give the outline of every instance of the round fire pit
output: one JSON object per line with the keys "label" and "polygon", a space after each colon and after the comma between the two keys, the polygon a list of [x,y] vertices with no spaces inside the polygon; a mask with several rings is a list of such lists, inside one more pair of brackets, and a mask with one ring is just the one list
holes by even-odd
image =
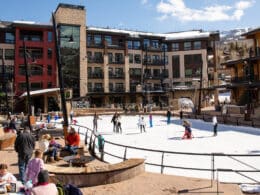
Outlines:
{"label": "round fire pit", "polygon": [[83,156],[75,155],[73,156],[68,156],[63,158],[64,160],[65,161],[69,163],[71,165],[69,166],[78,167],[83,167],[87,165],[85,164],[91,161],[95,159],[94,158],[90,156]]}

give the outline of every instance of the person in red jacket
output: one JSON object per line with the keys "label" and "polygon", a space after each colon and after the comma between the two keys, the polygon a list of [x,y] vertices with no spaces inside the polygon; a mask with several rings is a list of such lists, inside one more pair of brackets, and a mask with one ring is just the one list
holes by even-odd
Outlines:
{"label": "person in red jacket", "polygon": [[78,133],[77,133],[73,127],[71,127],[69,133],[66,137],[65,142],[66,144],[65,149],[70,152],[70,153],[74,155],[77,154],[77,150],[79,146],[80,142],[80,137]]}

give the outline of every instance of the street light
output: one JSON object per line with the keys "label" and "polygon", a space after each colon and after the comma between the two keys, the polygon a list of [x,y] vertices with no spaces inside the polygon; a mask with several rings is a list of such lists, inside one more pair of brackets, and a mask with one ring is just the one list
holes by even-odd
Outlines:
{"label": "street light", "polygon": [[30,129],[31,132],[32,130],[30,117],[32,116],[31,102],[30,89],[29,77],[28,72],[28,64],[27,57],[26,48],[25,41],[23,38],[23,53],[25,68],[26,85],[27,93],[27,100],[28,116],[28,125]]}
{"label": "street light", "polygon": [[250,121],[251,119],[251,90],[253,89],[250,89],[252,81],[253,81],[254,71],[252,67],[251,68],[252,64],[251,60],[253,53],[253,51],[251,47],[249,51],[249,56],[248,61],[245,62],[247,66],[246,77],[247,83],[248,81],[247,96],[247,107],[245,113],[245,119],[246,121]]}
{"label": "street light", "polygon": [[58,68],[58,75],[60,90],[61,101],[61,105],[63,113],[63,120],[64,118],[63,127],[63,131],[65,137],[68,133],[68,124],[69,126],[68,119],[67,110],[65,96],[64,88],[64,84],[62,72],[61,58],[60,51],[60,47],[58,43],[57,29],[56,24],[55,17],[54,13],[52,13],[52,17],[53,27],[55,43],[56,53],[56,57]]}

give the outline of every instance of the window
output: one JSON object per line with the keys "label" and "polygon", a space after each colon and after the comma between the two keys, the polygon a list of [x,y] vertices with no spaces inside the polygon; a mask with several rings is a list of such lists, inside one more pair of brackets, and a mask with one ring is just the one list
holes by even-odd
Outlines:
{"label": "window", "polygon": [[129,54],[129,63],[133,63],[133,54]]}
{"label": "window", "polygon": [[140,41],[134,41],[133,44],[133,49],[140,49],[141,43],[140,45]]}
{"label": "window", "polygon": [[88,46],[92,44],[92,36],[93,35],[89,34],[87,36],[87,44]]}
{"label": "window", "polygon": [[21,91],[25,91],[26,89],[26,83],[18,83],[18,89]]}
{"label": "window", "polygon": [[29,68],[30,66],[29,70],[30,68],[30,75],[35,76],[39,76],[43,75],[43,66],[41,65],[30,65]]}
{"label": "window", "polygon": [[121,53],[115,53],[115,62],[118,63],[123,63],[123,54]]}
{"label": "window", "polygon": [[48,48],[48,59],[52,59],[52,49],[50,48]]}
{"label": "window", "polygon": [[3,55],[3,49],[0,49],[0,59],[2,59]]}
{"label": "window", "polygon": [[52,38],[53,40],[52,36],[54,34],[50,31],[48,31],[48,42],[52,42]]}
{"label": "window", "polygon": [[116,77],[122,77],[123,75],[123,68],[115,68],[115,73]]}
{"label": "window", "polygon": [[94,41],[95,45],[101,45],[102,43],[101,35],[94,35]]}
{"label": "window", "polygon": [[154,69],[153,72],[153,77],[158,77],[156,78],[160,77],[160,69]]}
{"label": "window", "polygon": [[112,45],[112,37],[107,35],[105,37],[105,41],[106,41],[108,46]]}
{"label": "window", "polygon": [[5,43],[14,43],[15,42],[15,38],[14,33],[8,32],[6,32],[5,35]]}
{"label": "window", "polygon": [[168,45],[166,43],[162,43],[161,45],[162,47],[162,51],[168,51]]}
{"label": "window", "polygon": [[113,89],[113,83],[109,83],[109,91],[111,91],[112,93]]}
{"label": "window", "polygon": [[31,85],[31,90],[37,90],[42,89],[42,82],[32,82]]}
{"label": "window", "polygon": [[50,77],[52,74],[52,65],[48,65],[47,68],[47,73]]}
{"label": "window", "polygon": [[14,49],[5,49],[5,59],[8,60],[14,60]]}
{"label": "window", "polygon": [[184,50],[191,50],[191,42],[184,42]]}
{"label": "window", "polygon": [[102,52],[94,52],[94,55],[95,59],[103,59]]}
{"label": "window", "polygon": [[202,64],[201,54],[195,54],[193,55],[184,55],[185,74],[185,77],[199,77],[201,73],[201,62]]}
{"label": "window", "polygon": [[132,77],[137,77],[141,76],[141,68],[130,68],[129,70],[131,78]]}
{"label": "window", "polygon": [[172,43],[172,51],[179,51],[179,43]]}
{"label": "window", "polygon": [[47,85],[48,88],[52,88],[52,82],[48,82]]}
{"label": "window", "polygon": [[18,71],[19,73],[19,75],[25,75],[25,66],[23,65],[19,65]]}
{"label": "window", "polygon": [[133,42],[131,41],[127,41],[128,49],[133,49]]}
{"label": "window", "polygon": [[159,48],[159,40],[152,40],[151,43],[152,47],[155,48]]}
{"label": "window", "polygon": [[179,78],[180,76],[180,59],[179,55],[176,55],[172,56],[172,74],[173,78]]}
{"label": "window", "polygon": [[194,44],[194,49],[201,49],[201,41],[196,41],[192,44]]}
{"label": "window", "polygon": [[88,82],[87,85],[88,91],[91,92],[92,92],[92,83]]}
{"label": "window", "polygon": [[87,58],[90,59],[92,58],[92,53],[93,52],[89,51],[87,53]]}
{"label": "window", "polygon": [[99,92],[103,90],[102,83],[94,83],[94,90]]}
{"label": "window", "polygon": [[124,86],[123,83],[115,83],[115,90],[121,92],[124,90]]}
{"label": "window", "polygon": [[148,39],[144,39],[143,42],[143,46],[146,47],[150,47],[150,40]]}
{"label": "window", "polygon": [[136,54],[135,53],[134,58],[135,63],[140,64],[141,62],[141,55],[140,54]]}
{"label": "window", "polygon": [[112,53],[108,53],[108,57],[109,63],[112,63],[113,61],[113,54]]}

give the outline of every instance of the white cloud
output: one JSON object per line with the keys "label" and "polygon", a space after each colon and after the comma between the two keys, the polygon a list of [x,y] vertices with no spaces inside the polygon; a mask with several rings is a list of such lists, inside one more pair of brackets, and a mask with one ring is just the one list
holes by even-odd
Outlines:
{"label": "white cloud", "polygon": [[184,0],[167,0],[165,1],[161,1],[161,2],[157,4],[157,11],[162,14],[158,19],[160,20],[164,20],[168,18],[169,17],[174,17],[181,21],[219,21],[236,20],[240,20],[241,18],[244,14],[244,10],[252,6],[256,2],[253,0],[242,0],[233,5],[214,5],[206,7],[200,9],[196,9],[188,8],[185,4]]}

